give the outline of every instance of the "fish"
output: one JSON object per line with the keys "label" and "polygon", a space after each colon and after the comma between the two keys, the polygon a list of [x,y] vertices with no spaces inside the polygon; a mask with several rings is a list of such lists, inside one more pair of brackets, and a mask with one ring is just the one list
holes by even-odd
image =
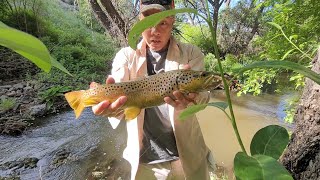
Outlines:
{"label": "fish", "polygon": [[84,109],[84,108],[96,105],[105,100],[113,102],[121,96],[127,96],[127,100],[123,106],[119,108],[124,110],[125,120],[131,120],[137,117],[142,109],[157,106],[164,104],[164,97],[169,97],[174,98],[172,93],[177,90],[185,94],[190,93],[197,93],[203,91],[208,91],[217,87],[221,84],[222,80],[221,76],[213,72],[189,70],[173,70],[129,81],[103,85],[96,83],[90,89],[86,90],[72,91],[65,94],[65,98],[70,106],[74,111],[77,120]]}

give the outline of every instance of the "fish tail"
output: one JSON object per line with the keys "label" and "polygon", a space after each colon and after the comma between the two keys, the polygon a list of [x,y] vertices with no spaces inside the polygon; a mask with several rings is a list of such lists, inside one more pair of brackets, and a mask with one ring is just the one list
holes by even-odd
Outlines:
{"label": "fish tail", "polygon": [[85,107],[85,105],[83,101],[83,95],[85,91],[83,90],[79,91],[75,91],[69,92],[65,94],[65,97],[69,104],[72,109],[73,109],[77,119],[81,114]]}

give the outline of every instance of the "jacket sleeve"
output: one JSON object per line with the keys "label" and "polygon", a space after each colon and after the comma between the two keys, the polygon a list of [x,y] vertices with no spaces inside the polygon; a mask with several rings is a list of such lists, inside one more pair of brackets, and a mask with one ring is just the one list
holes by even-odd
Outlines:
{"label": "jacket sleeve", "polygon": [[187,49],[189,50],[186,52],[190,54],[188,54],[189,60],[188,58],[188,63],[191,67],[191,69],[199,71],[203,71],[205,70],[204,57],[204,56],[200,49],[196,46],[189,44]]}
{"label": "jacket sleeve", "polygon": [[113,61],[112,66],[111,75],[115,80],[117,82],[126,81],[130,79],[130,74],[128,66],[129,66],[130,58],[130,54],[131,54],[133,50],[129,47],[125,47],[127,48],[122,48],[116,55]]}

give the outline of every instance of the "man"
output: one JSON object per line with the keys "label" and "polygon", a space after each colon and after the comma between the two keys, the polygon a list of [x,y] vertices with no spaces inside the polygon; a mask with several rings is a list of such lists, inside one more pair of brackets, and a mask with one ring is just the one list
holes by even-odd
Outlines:
{"label": "man", "polygon": [[[188,119],[183,122],[179,121],[177,117],[181,111],[187,107],[192,101],[201,102],[207,102],[209,99],[209,93],[203,93],[198,94],[192,93],[185,95],[176,90],[173,94],[175,98],[165,97],[164,100],[166,104],[156,107],[143,109],[136,119],[127,122],[127,134],[128,132],[127,146],[123,153],[123,157],[131,163],[131,179],[183,179],[202,180],[209,179],[208,164],[208,158],[211,154],[204,141],[199,124],[195,116]],[[203,54],[201,53],[200,49],[190,44],[186,44],[176,41],[171,35],[175,17],[167,17],[154,27],[145,30],[142,34],[143,39],[138,45],[136,50],[129,47],[121,49],[117,54],[112,65],[112,77],[108,77],[106,81],[108,83],[126,81],[140,77],[177,69],[190,68],[194,70],[204,70]],[[104,101],[93,107],[93,112],[97,115],[102,115],[115,118],[109,118],[111,123],[119,122],[123,116],[122,111],[117,109],[126,102],[127,97],[123,96],[112,103],[108,101]],[[150,15],[166,10],[174,8],[174,2],[170,0],[140,0],[140,20]]]}

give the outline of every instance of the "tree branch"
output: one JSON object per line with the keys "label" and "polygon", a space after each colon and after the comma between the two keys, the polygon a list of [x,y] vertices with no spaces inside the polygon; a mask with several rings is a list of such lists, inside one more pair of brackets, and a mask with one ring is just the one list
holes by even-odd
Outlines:
{"label": "tree branch", "polygon": [[107,11],[109,18],[110,16],[111,21],[116,24],[119,30],[119,33],[120,31],[125,39],[127,36],[128,27],[127,29],[124,21],[115,8],[110,0],[100,0],[100,1],[102,5],[105,9]]}

